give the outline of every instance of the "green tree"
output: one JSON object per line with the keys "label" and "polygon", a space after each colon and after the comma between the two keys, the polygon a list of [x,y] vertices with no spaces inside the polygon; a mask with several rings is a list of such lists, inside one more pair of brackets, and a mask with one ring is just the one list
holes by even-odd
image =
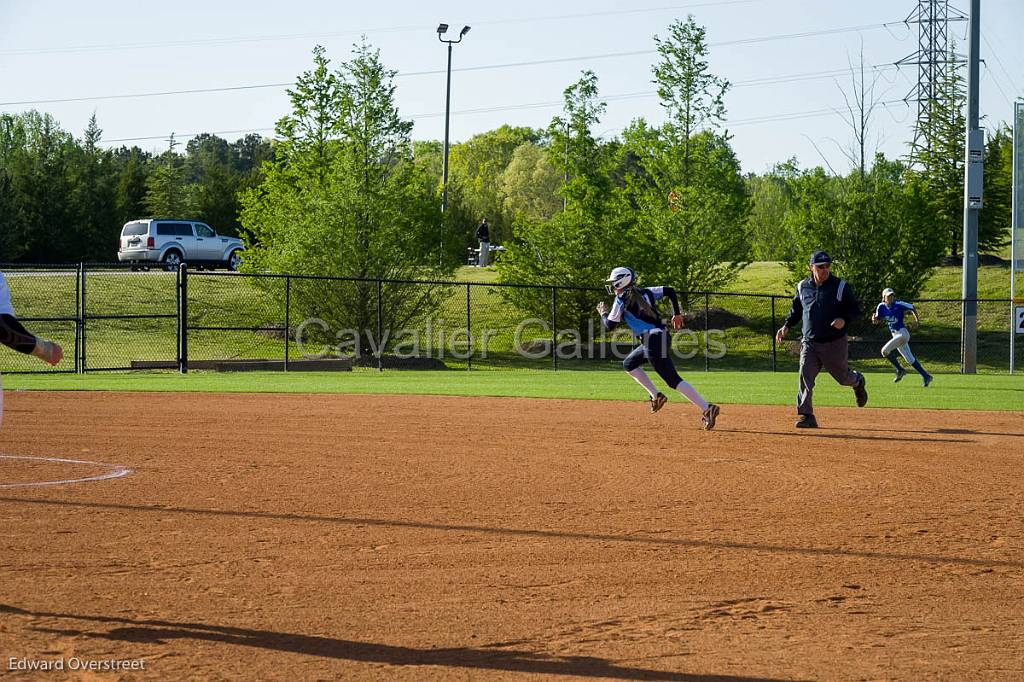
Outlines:
{"label": "green tree", "polygon": [[74,213],[71,239],[73,260],[115,261],[114,241],[121,226],[116,213],[114,179],[112,169],[112,154],[97,147],[103,135],[94,114],[90,119],[81,144],[74,150],[71,163],[72,193],[69,199]]}
{"label": "green tree", "polygon": [[[549,128],[550,144],[547,151],[550,164],[563,179],[562,193],[565,209],[548,220],[537,220],[520,213],[515,224],[516,237],[498,264],[499,281],[540,285],[595,285],[604,280],[613,263],[623,257],[622,246],[627,243],[622,220],[629,215],[620,204],[623,195],[613,189],[608,175],[609,161],[607,151],[592,133],[605,107],[599,99],[597,77],[587,70],[577,82],[564,91],[564,115],[554,118]],[[582,329],[593,316],[594,291],[575,290],[559,294],[559,327]],[[503,289],[503,295],[529,314],[543,318],[550,317],[551,291],[539,289]]]}
{"label": "green tree", "polygon": [[[963,237],[964,207],[964,177],[966,122],[965,111],[967,99],[963,62],[956,59],[954,44],[950,51],[951,68],[947,70],[946,78],[937,84],[936,98],[927,103],[924,119],[920,122],[922,133],[917,142],[910,145],[909,160],[913,170],[922,177],[928,188],[937,218],[938,238],[943,241],[950,256],[959,261]],[[1005,246],[1005,225],[995,220],[981,220],[979,215],[978,247],[981,252],[995,252]],[[997,209],[990,212],[990,218],[998,214]],[[992,169],[986,164],[985,175]],[[998,202],[999,193],[997,181],[996,193]]]}
{"label": "green tree", "polygon": [[797,252],[788,262],[794,283],[808,275],[807,259],[814,250],[825,249],[836,261],[836,274],[848,280],[862,301],[869,301],[885,287],[890,286],[909,298],[917,295],[942,256],[944,246],[934,235],[935,206],[930,200],[928,185],[918,176],[908,174],[904,164],[886,159],[880,154],[875,157],[873,168],[862,179],[857,168],[849,176],[840,178],[829,176],[820,167],[803,173],[792,181],[795,207],[786,218]]}
{"label": "green tree", "polygon": [[242,177],[234,167],[231,147],[226,140],[213,135],[205,134],[191,139],[186,147],[187,155],[184,162],[185,175],[191,189],[193,217],[203,220],[223,234],[237,234],[239,204],[236,196]]}
{"label": "green tree", "polygon": [[746,227],[749,204],[738,161],[727,139],[708,130],[696,135],[689,143],[691,155],[688,184],[683,185],[681,179],[682,168],[664,157],[679,151],[670,137],[643,125],[635,125],[624,131],[625,149],[631,150],[637,160],[638,171],[628,175],[627,191],[635,222],[634,234],[631,239],[637,251],[632,260],[649,277],[671,284],[681,291],[703,291],[720,289],[748,262],[749,244]]}
{"label": "green tree", "polygon": [[4,168],[10,183],[7,193],[14,215],[4,221],[17,237],[13,249],[19,258],[31,262],[64,262],[74,259],[77,248],[73,241],[74,211],[69,200],[72,192],[70,164],[75,148],[75,138],[61,128],[52,116],[32,111],[17,115],[0,115],[0,167]]}
{"label": "green tree", "polygon": [[674,22],[666,39],[655,38],[661,59],[653,70],[660,97],[669,119],[657,129],[640,120],[625,129],[620,155],[630,206],[635,209],[636,234],[631,241],[644,247],[633,261],[649,275],[685,291],[721,289],[748,261],[749,247],[747,228],[749,201],[740,168],[727,133],[715,132],[726,115],[723,99],[730,83],[709,72],[705,30],[690,17],[686,23]]}
{"label": "green tree", "polygon": [[[680,181],[683,187],[689,184],[689,169],[691,157],[691,140],[698,131],[717,128],[725,119],[724,97],[730,86],[729,82],[711,73],[708,62],[709,51],[706,40],[706,28],[697,25],[691,14],[685,23],[674,21],[666,38],[654,38],[660,58],[653,71],[662,106],[666,111],[668,122],[662,130],[670,147],[681,149],[682,153],[678,160]],[[676,158],[671,156],[664,161],[677,162]]]}
{"label": "green tree", "polygon": [[136,147],[129,148],[121,147],[113,152],[112,157],[115,176],[115,210],[117,218],[115,222],[121,225],[132,220],[143,217],[146,212],[145,206],[146,182],[151,161],[149,154]]}
{"label": "green tree", "polygon": [[986,142],[983,195],[983,207],[979,215],[979,250],[990,253],[996,252],[1004,248],[1009,244],[1012,215],[1012,171],[1013,163],[1012,130],[1004,124],[998,127]]}
{"label": "green tree", "polygon": [[169,149],[159,159],[155,168],[148,176],[146,182],[147,191],[144,200],[145,207],[150,214],[161,217],[190,218],[193,204],[192,187],[187,183],[182,158],[174,151],[175,141],[172,133]]}
{"label": "green tree", "polygon": [[510,239],[513,216],[505,214],[501,192],[501,177],[511,160],[514,152],[522,143],[537,142],[542,138],[542,132],[526,127],[515,127],[504,125],[496,129],[475,135],[467,141],[451,146],[449,160],[449,207],[453,203],[450,196],[455,193],[462,208],[473,217],[473,223],[465,229],[466,244],[472,241],[473,228],[480,218],[486,216],[490,222],[492,242],[503,243]]}
{"label": "green tree", "polygon": [[800,174],[795,157],[776,165],[767,173],[761,176],[750,174],[745,180],[750,201],[750,213],[746,222],[753,256],[756,260],[767,261],[790,261],[796,256],[795,247],[786,226],[786,214],[794,208],[792,181]]}
{"label": "green tree", "polygon": [[[364,42],[354,47],[352,58],[333,73],[322,47],[314,51],[314,69],[299,77],[300,87],[290,91],[293,111],[277,124],[278,141],[275,160],[264,164],[265,180],[256,188],[242,193],[242,224],[251,241],[246,265],[251,269],[347,277],[403,280],[418,277],[437,278],[451,273],[451,261],[439,266],[440,199],[430,177],[412,162],[411,123],[400,118],[394,100],[393,71],[385,68],[378,53]],[[334,330],[356,329],[367,344],[374,331],[378,304],[376,283],[359,281],[297,288],[292,299],[301,315],[325,319]],[[423,289],[391,283],[381,289],[384,330],[399,328],[429,310],[438,292],[423,294]]]}
{"label": "green tree", "polygon": [[525,142],[514,150],[511,159],[499,179],[499,190],[503,211],[506,215],[534,221],[550,219],[563,209],[563,201],[558,195],[564,179],[551,164],[544,149],[533,142]]}

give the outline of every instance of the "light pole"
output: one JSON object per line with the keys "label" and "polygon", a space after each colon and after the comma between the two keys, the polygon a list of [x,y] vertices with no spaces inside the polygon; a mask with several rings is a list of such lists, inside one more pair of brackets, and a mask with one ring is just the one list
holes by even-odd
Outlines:
{"label": "light pole", "polygon": [[448,205],[447,196],[448,191],[449,139],[450,105],[452,50],[452,45],[461,42],[463,38],[470,30],[470,26],[464,26],[461,30],[457,40],[445,39],[444,36],[448,29],[448,24],[440,23],[437,29],[437,34],[440,42],[447,43],[448,47],[445,122],[445,130],[443,154],[443,174],[441,240],[441,256],[443,260],[443,238],[444,216],[447,212]]}

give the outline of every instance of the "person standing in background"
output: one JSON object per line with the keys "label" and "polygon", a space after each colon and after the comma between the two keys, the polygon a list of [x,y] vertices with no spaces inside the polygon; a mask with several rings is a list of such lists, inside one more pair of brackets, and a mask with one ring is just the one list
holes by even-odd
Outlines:
{"label": "person standing in background", "polygon": [[486,267],[489,263],[490,239],[489,226],[486,217],[482,217],[476,231],[476,238],[479,243],[478,267]]}

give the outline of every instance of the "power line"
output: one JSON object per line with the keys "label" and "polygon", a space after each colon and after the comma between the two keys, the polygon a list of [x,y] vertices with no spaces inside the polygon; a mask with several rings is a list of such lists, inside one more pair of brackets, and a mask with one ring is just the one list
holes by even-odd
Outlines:
{"label": "power line", "polygon": [[[760,123],[779,122],[843,114],[837,107],[799,112],[792,112],[745,119],[728,120],[724,123],[728,126],[750,125]],[[460,110],[452,113],[458,115],[469,115],[505,111],[522,110],[560,106],[563,102],[538,102],[525,104]],[[203,134],[218,135],[271,132],[275,128],[250,128],[243,129],[176,134],[176,138],[183,139],[195,137]],[[159,140],[166,140],[166,135],[148,136],[101,140],[101,144]],[[629,99],[656,95],[656,92],[631,93],[601,98],[603,100]],[[410,120],[421,120],[445,115],[441,112],[409,116]],[[902,100],[893,100],[878,103],[879,107],[885,109],[891,106],[907,104]]]}
{"label": "power line", "polygon": [[[162,42],[154,42],[38,48],[11,48],[0,51],[0,56],[12,55],[55,54],[85,52],[98,52],[178,47],[222,46],[232,44],[350,36],[354,35],[424,31],[424,25],[416,25],[385,27],[370,29],[352,29],[343,31],[212,38]],[[474,25],[479,26],[571,20],[598,17],[659,12],[763,2],[765,0],[716,0],[679,5],[571,14],[470,22]]]}
{"label": "power line", "polygon": [[[107,95],[0,102],[0,106],[18,106],[138,98],[251,90],[269,88],[291,87],[294,83],[274,83],[154,92]],[[657,54],[657,50],[641,50],[639,51],[613,52],[592,55],[565,57],[469,67],[455,68],[453,72],[483,71],[570,62]],[[708,47],[722,47],[852,32],[885,28],[890,24],[883,23],[787,34],[783,34],[711,43]],[[398,73],[397,78],[445,74],[444,69]]]}

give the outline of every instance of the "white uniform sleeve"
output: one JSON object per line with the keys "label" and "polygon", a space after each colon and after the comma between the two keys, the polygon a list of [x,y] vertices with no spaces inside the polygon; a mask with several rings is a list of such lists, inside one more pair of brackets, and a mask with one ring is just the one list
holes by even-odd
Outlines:
{"label": "white uniform sleeve", "polygon": [[616,298],[608,315],[608,320],[621,323],[624,309],[621,299]]}
{"label": "white uniform sleeve", "polygon": [[0,315],[6,314],[14,316],[15,315],[13,307],[11,303],[9,288],[3,273],[0,273]]}
{"label": "white uniform sleeve", "polygon": [[655,301],[662,299],[664,296],[664,286],[658,286],[656,287],[649,287],[648,289],[652,294]]}

